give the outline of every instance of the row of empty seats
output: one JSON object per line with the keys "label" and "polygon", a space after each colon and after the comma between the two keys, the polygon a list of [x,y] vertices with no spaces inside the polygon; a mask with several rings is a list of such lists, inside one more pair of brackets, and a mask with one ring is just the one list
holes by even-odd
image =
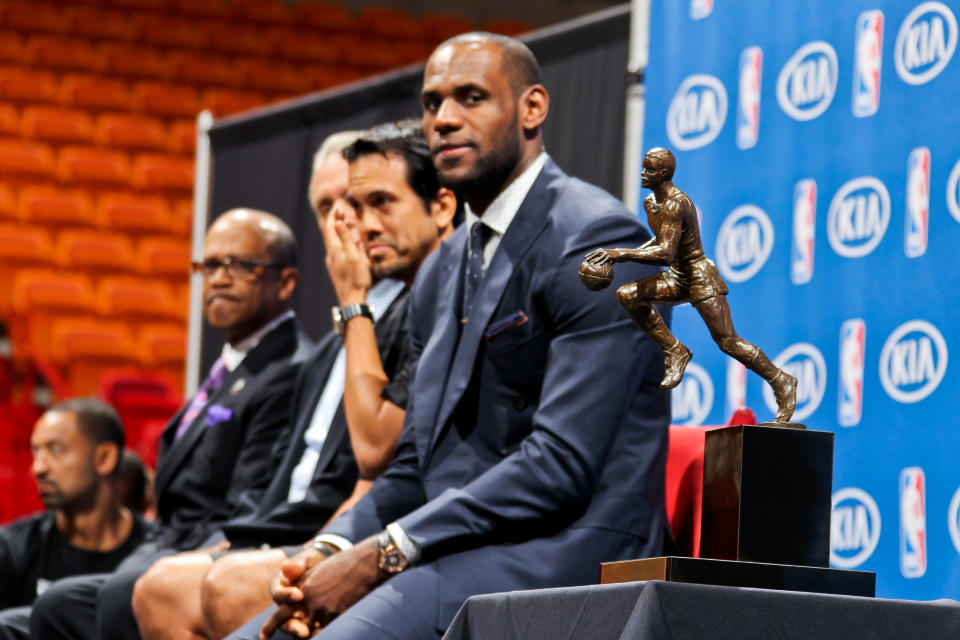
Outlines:
{"label": "row of empty seats", "polygon": [[[154,45],[200,49],[224,47],[223,25],[250,30],[264,30],[272,28],[307,28],[323,34],[365,35],[384,38],[439,41],[456,34],[478,28],[513,34],[528,30],[532,27],[526,22],[507,19],[490,19],[480,26],[461,16],[442,13],[429,13],[421,17],[397,7],[366,6],[355,14],[340,4],[306,1],[290,4],[257,0],[228,2],[195,0],[160,1],[147,5],[119,5],[108,0],[91,7],[92,0],[78,2],[64,9],[55,2],[8,1],[0,4],[0,26],[21,33],[81,35],[91,39],[126,41],[142,40]],[[244,50],[254,53],[272,53],[269,49],[251,47]],[[268,39],[260,42],[269,45]]]}
{"label": "row of empty seats", "polygon": [[[96,197],[87,190],[76,188],[63,188],[49,185],[27,184],[15,191],[8,184],[0,184],[0,221],[15,222],[39,228],[41,234],[67,227],[97,227],[136,236],[147,234],[169,234],[185,238],[189,235],[192,218],[192,201],[188,199],[169,199],[153,195],[141,195],[123,191],[103,193]],[[17,231],[4,226],[4,231],[19,235]]]}
{"label": "row of empty seats", "polygon": [[[210,109],[216,117],[259,106],[271,99],[293,96],[292,86],[305,87],[309,79],[309,91],[360,77],[356,71],[321,68],[310,74],[284,67],[282,72],[273,66],[260,69],[266,79],[263,83],[278,87],[269,92],[234,89],[209,88],[205,90],[182,84],[154,81],[128,82],[120,78],[80,74],[68,74],[58,75],[52,72],[21,67],[0,67],[0,101],[20,105],[59,105],[85,110],[93,114],[109,111],[119,111],[168,119],[187,118],[192,121],[202,109]],[[290,79],[291,74],[299,74],[295,81]],[[275,70],[278,74],[274,80],[272,75]]]}
{"label": "row of empty seats", "polygon": [[136,189],[187,196],[193,191],[193,160],[181,156],[153,153],[140,153],[132,156],[123,150],[90,146],[67,146],[57,149],[47,143],[19,138],[0,139],[0,178],[8,182],[58,182],[68,186],[85,186],[96,189],[130,185]]}
{"label": "row of empty seats", "polygon": [[85,143],[131,150],[159,150],[186,155],[191,155],[195,147],[196,129],[194,120],[178,120],[168,126],[162,119],[145,115],[125,113],[112,113],[92,114],[85,110],[54,105],[30,105],[18,110],[13,104],[0,104],[0,136],[15,136],[54,143]]}

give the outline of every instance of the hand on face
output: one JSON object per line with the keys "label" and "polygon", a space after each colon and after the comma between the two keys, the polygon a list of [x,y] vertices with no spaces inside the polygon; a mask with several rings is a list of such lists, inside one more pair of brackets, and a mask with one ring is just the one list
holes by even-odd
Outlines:
{"label": "hand on face", "polygon": [[324,221],[324,234],[327,251],[326,266],[341,306],[354,303],[365,303],[368,291],[372,285],[371,269],[369,260],[359,239],[355,224],[351,221],[338,209]]}

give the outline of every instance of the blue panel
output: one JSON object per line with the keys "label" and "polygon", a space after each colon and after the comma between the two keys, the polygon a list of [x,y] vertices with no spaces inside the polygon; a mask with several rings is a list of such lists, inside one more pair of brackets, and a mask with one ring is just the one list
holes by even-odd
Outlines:
{"label": "blue panel", "polygon": [[[669,147],[677,156],[676,184],[688,194],[701,212],[704,247],[730,286],[729,298],[737,331],[800,377],[799,422],[836,433],[832,557],[833,566],[877,571],[880,596],[910,598],[960,597],[960,463],[960,310],[960,205],[957,198],[960,179],[960,61],[956,53],[958,2],[816,0],[792,3],[737,0],[654,0],[643,147]],[[674,421],[719,425],[742,398],[761,420],[772,419],[774,407],[762,380],[751,372],[744,377],[715,346],[696,312],[687,304],[674,312],[674,332],[693,350],[695,366],[675,393]]]}

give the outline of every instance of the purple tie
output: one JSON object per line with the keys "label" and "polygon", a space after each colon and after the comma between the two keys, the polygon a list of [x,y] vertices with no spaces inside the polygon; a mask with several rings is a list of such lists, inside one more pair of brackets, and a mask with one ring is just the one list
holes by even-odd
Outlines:
{"label": "purple tie", "polygon": [[220,386],[229,371],[222,357],[217,359],[212,367],[208,376],[191,400],[183,414],[175,435],[175,441],[179,440],[206,404],[210,394]]}

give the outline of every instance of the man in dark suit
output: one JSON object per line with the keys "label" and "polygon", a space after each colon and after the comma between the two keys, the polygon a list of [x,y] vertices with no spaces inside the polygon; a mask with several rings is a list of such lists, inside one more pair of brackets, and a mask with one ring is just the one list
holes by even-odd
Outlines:
{"label": "man in dark suit", "polygon": [[[440,187],[419,122],[402,122],[380,126],[361,135],[347,147],[351,191],[348,202],[348,163],[337,144],[323,143],[315,161],[310,197],[324,241],[327,268],[338,297],[341,333],[328,334],[300,374],[291,419],[296,428],[264,500],[251,516],[224,524],[221,531],[233,548],[302,544],[331,519],[335,511],[351,507],[392,458],[406,406],[406,385],[415,361],[411,358],[406,324],[408,292],[422,261],[450,234],[457,201],[451,191]],[[136,584],[133,603],[143,637],[149,639],[224,636],[271,603],[267,586],[287,556],[284,549],[233,552],[216,559],[207,553],[183,554],[158,561]],[[315,428],[328,407],[336,412],[322,436]],[[296,489],[307,467],[313,475],[303,494]],[[389,219],[380,224],[378,208],[390,208]],[[361,243],[382,248],[368,258]],[[358,466],[362,476],[354,488]],[[352,308],[358,315],[345,317]]]}
{"label": "man in dark suit", "polygon": [[31,636],[46,638],[135,638],[136,626],[129,603],[135,580],[156,558],[196,547],[224,522],[259,502],[273,475],[272,449],[288,428],[287,416],[296,374],[310,347],[289,306],[297,280],[296,247],[292,232],[279,218],[265,212],[237,208],[221,215],[207,231],[203,261],[193,265],[203,279],[203,310],[207,321],[225,337],[222,353],[196,395],[171,421],[162,434],[155,482],[159,531],[155,538],[143,544],[112,573],[71,578],[51,586],[35,604],[31,620]]}
{"label": "man in dark suit", "polygon": [[[425,262],[411,296],[411,335],[421,355],[395,460],[364,498],[315,538],[315,551],[290,560],[271,588],[279,607],[256,618],[231,637],[254,638],[261,619],[265,638],[281,627],[303,638],[321,628],[320,638],[439,638],[466,597],[480,593],[596,582],[600,562],[661,553],[665,520],[663,498],[669,398],[658,386],[664,368],[656,346],[632,325],[611,294],[591,294],[578,283],[576,272],[585,254],[597,247],[642,244],[650,235],[630,212],[608,194],[565,175],[543,152],[540,127],[547,115],[548,99],[531,52],[516,40],[488,34],[466,34],[440,45],[427,64],[423,85],[424,128],[443,182],[462,191],[468,205],[467,223]],[[652,271],[639,266],[617,276],[623,280]]]}

